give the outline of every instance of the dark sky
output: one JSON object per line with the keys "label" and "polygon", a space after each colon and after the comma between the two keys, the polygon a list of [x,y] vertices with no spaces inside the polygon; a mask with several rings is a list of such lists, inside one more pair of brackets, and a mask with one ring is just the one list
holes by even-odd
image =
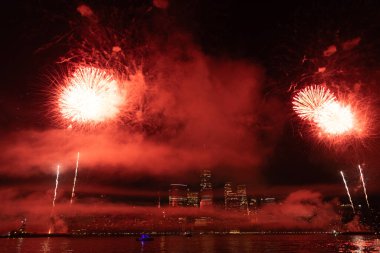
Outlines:
{"label": "dark sky", "polygon": [[[79,173],[78,190],[86,194],[105,192],[122,196],[154,196],[160,191],[166,194],[169,183],[188,183],[197,191],[200,169],[205,168],[213,170],[214,184],[221,188],[226,181],[247,184],[250,194],[267,194],[284,196],[293,191],[304,188],[319,191],[328,196],[345,194],[338,171],[346,170],[354,188],[358,182],[356,164],[364,163],[370,193],[378,194],[380,190],[376,184],[379,173],[377,128],[380,52],[380,8],[377,1],[266,1],[249,3],[224,0],[169,1],[167,8],[162,8],[166,1],[162,0],[153,4],[149,1],[12,1],[2,4],[2,56],[0,105],[1,111],[0,121],[1,175],[0,188],[38,189],[42,191],[51,185],[54,175],[54,160],[59,152],[48,153],[54,147],[62,145],[62,159],[67,165],[61,181],[69,192],[72,173],[69,163],[75,158],[77,147],[84,147],[83,167]],[[73,129],[70,137],[62,137],[59,132],[66,128],[56,122],[57,115],[51,111],[52,79],[57,78],[70,67],[84,63],[103,67],[107,58],[109,66],[130,65],[142,69],[147,87],[155,91],[144,95],[143,120],[137,123],[133,117],[110,129]],[[325,83],[340,91],[354,91],[371,106],[371,136],[363,140],[354,140],[337,146],[317,139],[310,132],[309,126],[298,119],[291,110],[292,84],[298,88],[311,83]],[[91,53],[110,50],[116,45],[122,47],[124,56]],[[113,157],[113,150],[123,150],[123,146],[128,151],[138,149],[131,159],[125,161],[121,151]],[[90,17],[82,14],[76,9],[83,4],[94,12]],[[339,49],[334,55],[326,57],[323,52],[333,44]],[[118,141],[124,138],[131,141],[115,147],[110,139],[111,134]],[[360,39],[352,48],[344,49],[346,44],[356,39]],[[326,67],[325,73],[318,72],[319,67]],[[104,151],[106,155],[95,160]]]}

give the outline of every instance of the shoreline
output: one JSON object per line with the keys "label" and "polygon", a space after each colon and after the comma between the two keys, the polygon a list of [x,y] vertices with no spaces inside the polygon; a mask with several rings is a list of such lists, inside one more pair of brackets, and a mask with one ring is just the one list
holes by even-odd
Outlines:
{"label": "shoreline", "polygon": [[[185,236],[183,232],[98,232],[91,232],[89,233],[27,233],[12,235],[6,234],[0,235],[0,238],[39,238],[62,237],[80,238],[93,237],[130,237],[139,236],[143,233],[144,234],[148,234],[152,236]],[[303,235],[320,234],[337,236],[344,235],[379,235],[379,232],[367,231],[352,231],[338,232],[306,231],[286,231],[282,232],[266,231],[255,232],[251,231],[252,232],[191,232],[191,235],[230,235],[234,236],[245,235]]]}

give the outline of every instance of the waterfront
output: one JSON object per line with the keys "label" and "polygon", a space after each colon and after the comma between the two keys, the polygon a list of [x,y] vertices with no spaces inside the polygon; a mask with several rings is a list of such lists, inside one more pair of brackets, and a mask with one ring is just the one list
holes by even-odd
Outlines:
{"label": "waterfront", "polygon": [[338,236],[318,234],[319,235],[195,235],[191,237],[179,236],[156,236],[152,242],[140,242],[136,241],[135,237],[98,237],[66,238],[62,237],[54,238],[4,238],[0,239],[0,253],[9,253],[13,252],[17,253],[46,252],[54,253],[59,252],[65,253],[90,252],[94,253],[107,252],[111,253],[132,252],[148,253],[155,252],[163,253],[166,252],[186,252],[190,253],[201,252],[212,253],[237,252],[241,253],[248,252],[380,252],[380,241],[379,236],[345,235]]}

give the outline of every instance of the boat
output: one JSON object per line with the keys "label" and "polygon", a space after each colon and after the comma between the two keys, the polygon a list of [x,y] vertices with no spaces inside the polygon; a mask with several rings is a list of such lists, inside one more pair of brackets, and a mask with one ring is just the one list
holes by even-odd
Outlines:
{"label": "boat", "polygon": [[140,234],[142,235],[138,238],[135,239],[138,241],[142,241],[140,242],[149,241],[153,241],[154,239],[153,237],[148,234]]}
{"label": "boat", "polygon": [[26,237],[30,237],[32,234],[22,231],[16,230],[14,230],[8,233],[8,237],[13,238],[19,238]]}
{"label": "boat", "polygon": [[187,231],[182,234],[186,237],[192,237],[192,233],[193,232]]}
{"label": "boat", "polygon": [[13,230],[8,233],[8,237],[12,238],[16,238],[30,236],[31,234],[26,232],[25,230],[26,224],[26,219],[24,219],[21,221],[21,225],[17,230]]}

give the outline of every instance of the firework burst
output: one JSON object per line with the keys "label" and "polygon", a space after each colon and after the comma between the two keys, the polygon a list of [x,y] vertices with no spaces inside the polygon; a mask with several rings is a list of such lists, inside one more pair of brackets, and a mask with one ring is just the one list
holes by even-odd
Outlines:
{"label": "firework burst", "polygon": [[294,111],[297,113],[300,118],[311,121],[315,119],[320,109],[333,102],[336,100],[335,96],[326,88],[322,86],[312,85],[314,86],[308,86],[298,92],[294,97],[292,102]]}
{"label": "firework burst", "polygon": [[348,101],[339,99],[328,89],[323,86],[312,85],[314,86],[308,86],[297,92],[293,98],[293,109],[300,118],[309,122],[314,132],[321,136],[328,137],[335,142],[341,142],[349,137],[350,138],[364,138],[368,133],[368,122],[364,108],[367,107],[362,105],[358,106],[356,101]]}
{"label": "firework burst", "polygon": [[322,131],[328,134],[334,135],[338,135],[350,132],[354,127],[354,116],[349,106],[345,106],[335,101],[333,101],[325,104],[321,107],[316,110],[313,120]]}
{"label": "firework burst", "polygon": [[85,123],[96,124],[113,119],[118,115],[125,98],[124,93],[118,83],[112,75],[103,70],[91,67],[78,67],[70,77],[68,77],[64,85],[60,86],[58,92],[58,103],[57,101],[58,110],[61,114],[62,118],[71,123],[83,124]]}
{"label": "firework burst", "polygon": [[48,101],[47,105],[49,114],[56,124],[65,128],[70,129],[83,130],[101,126],[108,126],[112,123],[120,123],[137,124],[144,119],[145,95],[148,91],[143,74],[141,70],[136,71],[133,75],[126,75],[116,70],[104,70],[99,68],[89,67],[84,67],[79,65],[72,70],[57,71],[48,76],[49,81],[53,85],[53,89],[47,90]]}

